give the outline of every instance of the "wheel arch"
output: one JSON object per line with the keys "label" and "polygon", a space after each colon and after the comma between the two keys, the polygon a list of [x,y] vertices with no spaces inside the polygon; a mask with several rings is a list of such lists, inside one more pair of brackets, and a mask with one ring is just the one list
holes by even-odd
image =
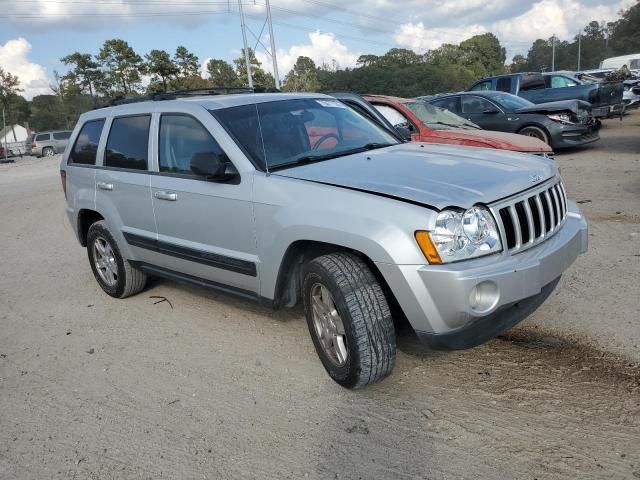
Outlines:
{"label": "wheel arch", "polygon": [[92,224],[98,221],[104,220],[104,216],[98,212],[94,210],[90,209],[81,209],[78,213],[76,226],[78,239],[80,243],[84,248],[87,244],[87,237],[88,231]]}
{"label": "wheel arch", "polygon": [[547,138],[547,143],[549,146],[552,138],[551,134],[545,125],[535,122],[530,121],[524,124],[525,125],[520,126],[516,132],[517,134],[521,134],[521,131],[525,129],[525,128],[534,127],[539,129],[543,131]]}

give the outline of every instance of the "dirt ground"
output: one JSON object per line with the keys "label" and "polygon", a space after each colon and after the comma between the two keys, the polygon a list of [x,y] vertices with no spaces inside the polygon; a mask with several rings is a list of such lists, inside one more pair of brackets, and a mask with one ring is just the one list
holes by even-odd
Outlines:
{"label": "dirt ground", "polygon": [[[422,352],[409,333],[402,334],[395,373],[380,384],[356,392],[342,389],[327,378],[315,353],[300,310],[275,312],[230,296],[158,280],[140,295],[117,301],[101,292],[66,220],[56,159],[24,159],[0,167],[0,479],[396,479],[640,479],[640,208],[640,111],[620,121],[608,119],[602,131],[602,140],[588,148],[557,155],[569,196],[579,201],[591,224],[590,251],[568,271],[556,292],[540,310],[509,335],[472,350],[453,353]],[[171,303],[158,301],[154,296],[166,297]]]}

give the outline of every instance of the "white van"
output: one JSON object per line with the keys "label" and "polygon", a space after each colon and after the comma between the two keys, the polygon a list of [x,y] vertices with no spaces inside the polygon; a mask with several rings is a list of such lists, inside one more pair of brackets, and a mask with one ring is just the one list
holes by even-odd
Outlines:
{"label": "white van", "polygon": [[625,65],[631,70],[640,69],[640,52],[635,54],[631,54],[620,56],[607,58],[601,62],[599,68],[604,69],[609,68],[618,69]]}

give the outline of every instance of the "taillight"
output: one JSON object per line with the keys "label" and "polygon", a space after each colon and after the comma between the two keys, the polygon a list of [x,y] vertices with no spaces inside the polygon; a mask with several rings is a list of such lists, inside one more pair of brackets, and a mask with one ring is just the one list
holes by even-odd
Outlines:
{"label": "taillight", "polygon": [[60,175],[62,187],[65,196],[65,200],[67,199],[66,182],[66,171],[62,170],[60,170]]}
{"label": "taillight", "polygon": [[37,148],[35,147],[37,146],[35,141],[32,141],[31,147],[33,148]]}

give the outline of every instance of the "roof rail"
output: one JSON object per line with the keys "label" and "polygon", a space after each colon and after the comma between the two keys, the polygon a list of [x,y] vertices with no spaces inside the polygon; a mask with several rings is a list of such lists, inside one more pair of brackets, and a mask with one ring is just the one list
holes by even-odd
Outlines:
{"label": "roof rail", "polygon": [[195,96],[218,95],[238,94],[247,93],[277,93],[281,91],[274,88],[268,88],[257,86],[252,88],[246,87],[224,86],[214,87],[183,89],[165,92],[156,92],[146,95],[127,97],[116,97],[104,104],[97,106],[93,109],[97,109],[121,105],[150,101],[174,100],[181,97]]}

